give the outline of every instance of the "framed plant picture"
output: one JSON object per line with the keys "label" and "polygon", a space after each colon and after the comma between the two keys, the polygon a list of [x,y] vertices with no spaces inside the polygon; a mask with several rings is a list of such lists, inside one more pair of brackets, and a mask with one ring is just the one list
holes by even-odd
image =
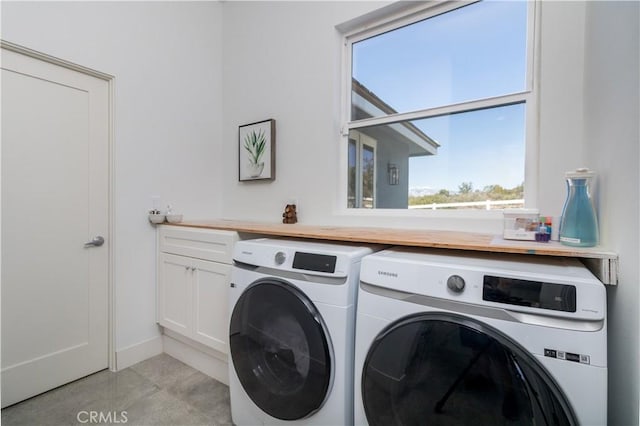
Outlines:
{"label": "framed plant picture", "polygon": [[263,121],[239,126],[239,181],[268,180],[275,180],[275,119],[270,119]]}

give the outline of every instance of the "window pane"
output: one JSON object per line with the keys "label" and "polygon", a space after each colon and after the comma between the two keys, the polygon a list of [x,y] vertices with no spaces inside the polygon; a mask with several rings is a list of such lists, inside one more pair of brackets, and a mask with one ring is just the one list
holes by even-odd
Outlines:
{"label": "window pane", "polygon": [[[409,204],[414,206],[435,203],[476,203],[488,200],[494,201],[519,200],[523,198],[525,147],[525,104],[512,105],[437,117],[415,121],[415,125],[440,143],[437,154],[412,157],[409,161]],[[498,205],[494,208],[522,206],[523,201],[514,201],[514,205]],[[486,208],[483,204],[469,207]],[[428,197],[439,193],[441,197]]]}
{"label": "window pane", "polygon": [[[378,168],[374,197],[378,208],[465,208],[492,209],[522,207],[525,155],[525,103],[516,104],[392,124],[358,128],[359,132],[377,141],[375,161]],[[400,176],[399,183],[392,185],[387,178],[388,163],[396,165]]]}
{"label": "window pane", "polygon": [[527,1],[482,1],[355,43],[352,50],[352,121],[368,117],[378,117],[397,112],[407,112],[523,91],[526,90]]}

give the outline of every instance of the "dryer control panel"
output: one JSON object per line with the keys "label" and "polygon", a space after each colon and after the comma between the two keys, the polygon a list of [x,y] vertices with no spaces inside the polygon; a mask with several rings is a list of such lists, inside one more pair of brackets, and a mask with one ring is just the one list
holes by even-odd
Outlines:
{"label": "dryer control panel", "polygon": [[338,278],[344,278],[357,269],[353,266],[358,264],[363,257],[381,249],[381,246],[361,244],[316,242],[301,240],[258,238],[256,239],[239,241],[234,247],[233,258],[234,262],[257,267],[273,268],[282,271],[294,272],[308,275]]}

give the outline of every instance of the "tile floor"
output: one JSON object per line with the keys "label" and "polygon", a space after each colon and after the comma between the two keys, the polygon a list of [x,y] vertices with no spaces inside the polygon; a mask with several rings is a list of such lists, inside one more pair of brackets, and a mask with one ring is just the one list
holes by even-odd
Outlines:
{"label": "tile floor", "polygon": [[[115,373],[105,370],[6,408],[1,411],[1,425],[6,426],[22,425],[33,426],[95,424],[99,421],[102,412],[102,424],[151,425],[232,425],[231,419],[228,387],[204,374],[165,354],[162,354]],[[96,412],[95,422],[90,420],[91,412]]]}

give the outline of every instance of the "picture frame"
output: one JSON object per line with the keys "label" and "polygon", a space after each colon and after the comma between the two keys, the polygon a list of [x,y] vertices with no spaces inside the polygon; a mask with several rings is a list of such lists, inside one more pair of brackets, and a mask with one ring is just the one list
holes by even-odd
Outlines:
{"label": "picture frame", "polygon": [[238,141],[239,157],[238,169],[239,175],[239,181],[254,181],[258,180],[269,181],[275,180],[275,119],[268,119],[261,121],[239,126],[239,137]]}

